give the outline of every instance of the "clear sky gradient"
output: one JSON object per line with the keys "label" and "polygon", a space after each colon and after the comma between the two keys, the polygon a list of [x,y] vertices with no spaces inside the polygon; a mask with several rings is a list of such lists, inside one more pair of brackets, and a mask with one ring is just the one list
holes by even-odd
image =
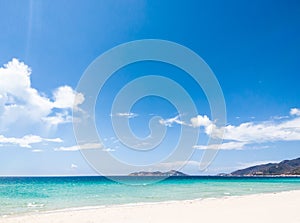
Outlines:
{"label": "clear sky gradient", "polygon": [[[98,97],[96,108],[96,122],[99,133],[103,139],[103,145],[98,145],[94,142],[85,142],[84,149],[94,149],[100,146],[102,150],[123,158],[129,162],[134,162],[135,157],[125,153],[110,124],[111,115],[128,118],[134,133],[140,137],[145,137],[149,134],[148,121],[154,115],[162,116],[160,124],[166,126],[168,132],[166,138],[151,159],[167,155],[174,148],[180,129],[184,125],[190,126],[191,132],[200,127],[201,137],[195,146],[195,152],[182,171],[192,174],[213,174],[231,171],[254,164],[278,161],[300,157],[300,68],[299,64],[300,40],[300,4],[298,0],[278,1],[147,1],[12,1],[0,0],[0,175],[89,175],[95,173],[82,156],[76,143],[72,125],[72,110],[74,96],[79,94],[78,109],[87,96],[76,92],[77,83],[87,67],[93,60],[106,51],[122,43],[142,39],[162,39],[172,41],[188,47],[202,57],[214,72],[220,84],[226,101],[227,119],[223,145],[212,165],[204,172],[199,171],[199,162],[205,149],[215,149],[214,146],[206,147],[209,130],[215,121],[211,119],[209,105],[201,88],[180,70],[162,63],[146,62],[125,67],[114,74],[105,85]],[[181,122],[182,117],[170,103],[156,97],[149,97],[136,103],[129,114],[110,114],[111,104],[118,91],[127,83],[135,78],[150,74],[163,75],[177,82],[188,91],[197,106],[200,115],[186,124]],[[157,170],[177,169],[185,160],[179,160],[173,163],[157,163]],[[116,171],[112,169],[112,173],[127,174],[126,170]]]}

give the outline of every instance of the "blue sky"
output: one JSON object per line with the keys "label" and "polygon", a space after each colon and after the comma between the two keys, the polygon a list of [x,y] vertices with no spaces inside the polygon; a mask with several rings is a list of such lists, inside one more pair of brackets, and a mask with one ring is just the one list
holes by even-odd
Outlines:
{"label": "blue sky", "polygon": [[[175,67],[162,63],[146,62],[134,64],[123,68],[114,74],[105,84],[97,99],[96,110],[97,129],[102,138],[102,144],[87,141],[81,145],[84,150],[99,148],[103,152],[130,162],[151,162],[155,160],[161,160],[157,165],[157,170],[177,169],[185,160],[178,160],[167,164],[162,159],[173,150],[180,133],[180,128],[186,126],[191,132],[200,129],[201,134],[193,155],[182,171],[194,174],[213,174],[221,172],[228,172],[253,164],[299,157],[300,123],[299,53],[300,49],[300,5],[298,1],[191,1],[187,3],[180,1],[82,1],[45,1],[0,1],[0,8],[0,154],[0,175],[54,175],[95,174],[78,150],[73,130],[72,113],[74,97],[78,96],[75,106],[79,109],[88,96],[76,91],[77,84],[86,69],[93,60],[106,51],[120,44],[141,39],[162,39],[172,41],[188,47],[202,57],[213,71],[219,82],[226,102],[227,116],[227,124],[224,128],[224,143],[211,166],[204,172],[199,172],[199,162],[205,149],[215,149],[206,146],[210,127],[215,123],[211,116],[208,102],[202,89],[187,75]],[[111,103],[118,92],[126,83],[145,75],[160,75],[170,78],[186,89],[197,106],[198,116],[188,118],[187,114],[180,114],[171,103],[156,97],[149,97],[139,101],[132,107],[131,114],[111,114]],[[133,133],[140,137],[145,137],[149,134],[148,121],[155,115],[161,116],[160,125],[166,126],[167,134],[165,140],[151,155],[138,159],[121,144],[114,133],[111,124],[112,116],[129,120]],[[126,170],[111,169],[112,173],[123,174]]]}

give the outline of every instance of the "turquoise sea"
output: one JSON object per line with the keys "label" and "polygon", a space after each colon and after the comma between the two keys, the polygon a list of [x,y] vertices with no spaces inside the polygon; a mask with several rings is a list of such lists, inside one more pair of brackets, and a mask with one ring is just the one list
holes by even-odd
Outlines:
{"label": "turquoise sea", "polygon": [[118,204],[124,204],[153,202],[196,199],[211,198],[261,193],[277,192],[291,190],[296,190],[300,189],[300,178],[292,177],[272,177],[268,178],[262,177],[257,178],[227,177],[192,177],[171,177],[153,184],[146,184],[145,179],[133,177],[122,177],[130,184],[124,184],[113,181],[103,177],[4,177],[0,178],[0,216],[12,215],[30,212],[38,212],[81,207],[100,206],[104,206]]}

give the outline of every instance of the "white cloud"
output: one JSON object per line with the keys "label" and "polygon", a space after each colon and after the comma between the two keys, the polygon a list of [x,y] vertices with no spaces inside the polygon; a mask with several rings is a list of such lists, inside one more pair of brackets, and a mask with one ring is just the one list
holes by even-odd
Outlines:
{"label": "white cloud", "polygon": [[72,163],[71,165],[71,169],[77,169],[79,167],[77,165]]}
{"label": "white cloud", "polygon": [[220,144],[204,145],[196,145],[192,148],[203,150],[210,149],[212,150],[215,149],[226,150],[243,149],[244,147],[247,143],[243,142],[239,142],[231,141],[233,142],[228,142]]}
{"label": "white cloud", "polygon": [[164,125],[168,127],[173,127],[171,126],[175,123],[181,125],[186,125],[186,123],[180,120],[180,115],[178,115],[172,118],[166,119],[160,119],[159,122],[161,125]]}
{"label": "white cloud", "polygon": [[87,143],[83,144],[77,145],[66,147],[60,147],[53,149],[56,151],[77,151],[87,149],[98,149],[103,148],[103,145],[99,143]]}
{"label": "white cloud", "polygon": [[18,146],[27,148],[31,148],[31,144],[35,144],[43,142],[52,142],[59,143],[64,142],[59,138],[53,138],[51,139],[47,138],[43,138],[39,136],[35,135],[28,135],[24,136],[21,138],[10,137],[6,137],[2,135],[0,135],[0,143],[7,145],[8,144],[18,145]]}
{"label": "white cloud", "polygon": [[102,151],[107,152],[114,152],[115,150],[116,149],[108,148],[103,148]]}
{"label": "white cloud", "polygon": [[300,109],[294,108],[293,107],[290,111],[290,115],[293,115],[300,116]]}
{"label": "white cloud", "polygon": [[69,113],[69,112],[64,111],[66,112],[60,113],[55,113],[55,115],[53,116],[43,117],[42,120],[44,122],[51,127],[52,126],[56,126],[60,124],[72,122],[72,117]]}
{"label": "white cloud", "polygon": [[[0,130],[14,130],[14,128],[18,129],[22,126],[30,126],[36,124],[59,125],[57,124],[65,123],[70,121],[70,116],[69,114],[74,105],[75,109],[84,102],[84,97],[81,93],[76,93],[71,87],[67,86],[58,87],[53,93],[53,98],[48,97],[31,86],[31,69],[25,64],[14,58],[9,62],[0,68]],[[54,109],[58,109],[55,114],[53,114]]]}
{"label": "white cloud", "polygon": [[[290,116],[283,116],[279,118],[273,118],[268,121],[258,122],[246,122],[239,125],[228,125],[224,127],[220,128],[216,126],[215,122],[209,119],[208,115],[198,115],[190,119],[190,123],[186,123],[180,120],[180,114],[174,117],[169,119],[160,119],[160,124],[170,127],[175,123],[180,125],[184,125],[189,126],[196,128],[203,127],[206,134],[214,138],[221,138],[228,141],[220,145],[195,145],[194,148],[199,149],[219,149],[226,150],[239,149],[243,149],[247,147],[252,144],[259,144],[272,142],[279,141],[296,141],[300,140],[300,109],[296,108],[292,108],[290,111]],[[259,146],[254,146],[257,148],[262,148]]]}
{"label": "white cloud", "polygon": [[208,118],[209,117],[205,115],[203,116],[199,115],[195,117],[190,120],[193,127],[202,127],[200,126],[206,127],[210,126],[212,123],[212,121]]}
{"label": "white cloud", "polygon": [[[214,138],[220,138],[220,132],[224,131],[224,136],[221,138],[230,142],[223,143],[220,147],[220,149],[241,149],[250,144],[265,143],[269,142],[282,141],[296,141],[300,140],[300,118],[298,114],[299,109],[293,108],[290,112],[291,115],[297,115],[281,120],[275,120],[259,122],[256,123],[252,122],[241,123],[240,125],[229,125],[221,129],[216,127],[216,126],[212,121],[207,118],[197,116],[197,121],[194,120],[194,127],[201,126],[205,126],[205,133],[209,135]],[[195,148],[202,149],[216,149],[219,145],[212,145],[208,146],[204,145],[196,145]],[[210,130],[214,128],[214,131]]]}
{"label": "white cloud", "polygon": [[288,116],[274,116],[272,117],[270,118],[272,119],[277,120],[286,119],[290,117]]}
{"label": "white cloud", "polygon": [[62,86],[58,88],[53,92],[54,101],[53,103],[53,107],[58,108],[72,108],[74,107],[76,109],[78,105],[82,104],[84,100],[84,98],[83,94],[79,93],[78,93],[68,86]]}
{"label": "white cloud", "polygon": [[31,83],[30,78],[31,70],[28,66],[23,63],[18,61],[17,59],[14,59],[7,64],[5,64],[3,68],[0,68],[0,94],[2,95],[0,103],[0,111],[1,125],[14,123],[23,118],[31,119],[33,121],[38,121],[39,117],[43,116],[47,116],[51,111],[52,105],[51,101],[47,98],[40,95],[37,90],[31,87]]}
{"label": "white cloud", "polygon": [[124,112],[126,113],[116,113],[115,116],[127,118],[133,118],[138,116],[138,114],[130,112],[128,113]]}
{"label": "white cloud", "polygon": [[206,133],[209,134],[214,126],[213,122],[205,115],[204,116],[200,115],[197,115],[197,116],[190,119],[190,123],[187,123],[179,119],[181,115],[179,115],[175,116],[175,117],[167,119],[163,119],[159,120],[159,123],[168,127],[172,127],[172,126],[175,122],[176,124],[188,126],[196,128],[197,127],[205,127]]}
{"label": "white cloud", "polygon": [[68,147],[59,147],[54,149],[54,151],[76,151],[83,150],[96,149],[100,149],[104,152],[114,152],[115,150],[116,149],[109,148],[105,148],[103,144],[97,143],[85,143],[83,144],[70,146]]}
{"label": "white cloud", "polygon": [[232,140],[246,142],[258,143],[280,141],[291,141],[300,140],[300,117],[299,117],[281,122],[268,121],[259,123],[255,123],[251,122],[243,123],[237,126],[230,125],[225,127],[224,139],[228,140]]}
{"label": "white cloud", "polygon": [[[195,128],[198,127],[204,127],[205,131],[206,134],[210,135],[213,131],[213,129],[216,135],[217,131],[215,124],[205,115],[203,117],[202,115],[198,115],[195,117],[190,119],[191,125],[191,126]],[[222,131],[218,131],[218,134],[221,135],[222,135]]]}

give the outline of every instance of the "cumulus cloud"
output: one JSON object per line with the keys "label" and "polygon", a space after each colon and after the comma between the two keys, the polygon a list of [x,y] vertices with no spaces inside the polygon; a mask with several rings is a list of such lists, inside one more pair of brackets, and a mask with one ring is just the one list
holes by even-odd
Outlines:
{"label": "cumulus cloud", "polygon": [[58,87],[53,93],[53,97],[48,97],[31,86],[31,68],[19,60],[15,58],[0,68],[0,130],[12,129],[14,124],[16,128],[22,125],[30,125],[38,123],[41,124],[46,123],[49,125],[57,125],[63,123],[69,122],[71,121],[69,113],[72,108],[78,108],[79,105],[83,103],[84,99],[83,95],[74,91],[70,86],[64,86]]}
{"label": "cumulus cloud", "polygon": [[79,93],[78,93],[75,91],[69,86],[62,86],[58,88],[53,92],[54,103],[53,101],[53,107],[58,108],[64,109],[65,108],[70,108],[74,107],[74,109],[78,109],[78,105],[82,104],[84,102],[84,98],[83,94]]}
{"label": "cumulus cloud", "polygon": [[211,137],[225,140],[226,142],[220,145],[195,145],[194,149],[212,149],[210,150],[219,149],[224,150],[243,149],[247,147],[252,144],[260,144],[278,141],[296,141],[300,140],[300,109],[296,108],[292,108],[290,111],[289,116],[283,116],[279,118],[273,118],[267,121],[257,122],[247,122],[236,125],[228,125],[224,127],[218,127],[213,120],[212,120],[206,115],[198,115],[190,119],[190,123],[187,123],[180,120],[180,115],[167,119],[160,119],[160,124],[170,127],[175,123],[180,125],[184,125],[196,128],[203,127],[205,134]]}
{"label": "cumulus cloud", "polygon": [[198,127],[204,127],[205,131],[205,133],[209,135],[214,131],[214,134],[218,134],[218,135],[222,136],[223,132],[221,131],[217,131],[216,126],[213,121],[210,120],[207,115],[201,116],[203,115],[197,115],[196,117],[192,118],[191,117],[190,123],[191,121],[191,126],[195,128]]}
{"label": "cumulus cloud", "polygon": [[20,138],[12,137],[6,137],[2,135],[0,135],[0,143],[3,145],[9,145],[9,144],[13,145],[17,145],[21,147],[30,148],[32,147],[31,144],[35,144],[43,142],[52,142],[59,143],[63,142],[62,139],[58,138],[53,138],[51,139],[47,138],[43,138],[39,136],[35,135],[26,135]]}
{"label": "cumulus cloud", "polygon": [[290,115],[293,115],[300,116],[300,109],[294,108],[293,107],[290,111]]}
{"label": "cumulus cloud", "polygon": [[205,115],[203,116],[199,115],[195,116],[197,117],[191,118],[191,123],[193,127],[199,127],[204,126],[202,127],[207,127],[212,124],[212,121],[208,118],[209,117]]}
{"label": "cumulus cloud", "polygon": [[300,140],[300,117],[278,123],[273,121],[269,121],[260,123],[255,123],[251,122],[243,123],[237,126],[230,125],[225,127],[224,139],[231,140],[247,142],[260,143],[264,142],[285,141],[291,141]]}
{"label": "cumulus cloud", "polygon": [[[225,131],[222,139],[229,141],[220,146],[220,149],[241,149],[250,144],[265,143],[279,141],[296,141],[300,140],[300,116],[298,115],[299,109],[294,108],[290,110],[290,117],[286,119],[282,120],[275,120],[259,122],[258,123],[250,122],[241,123],[240,125],[227,125],[221,129],[216,127],[211,120],[201,117],[199,121],[194,121],[199,125],[194,125],[194,127],[201,126],[205,126],[205,132],[209,135],[214,138],[220,137],[219,132]],[[196,145],[195,148],[202,149],[214,149],[218,148],[218,145],[212,145],[208,146],[200,145]],[[215,131],[211,131],[212,128]]]}

